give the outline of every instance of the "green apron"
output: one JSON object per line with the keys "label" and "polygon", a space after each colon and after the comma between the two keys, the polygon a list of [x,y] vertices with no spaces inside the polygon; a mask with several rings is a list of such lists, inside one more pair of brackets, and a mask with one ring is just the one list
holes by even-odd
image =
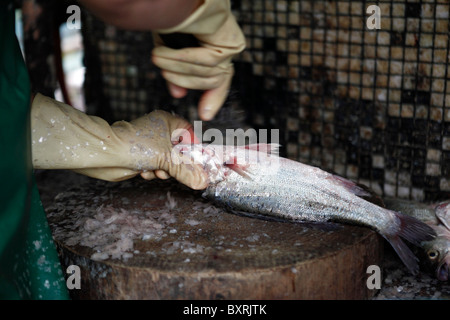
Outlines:
{"label": "green apron", "polygon": [[13,1],[2,1],[0,5],[0,141],[1,148],[0,159],[0,299],[65,299],[69,297],[57,253],[39,196],[38,190],[35,182],[31,160],[31,137],[29,113],[30,109],[30,85],[26,67],[15,34],[15,17]]}

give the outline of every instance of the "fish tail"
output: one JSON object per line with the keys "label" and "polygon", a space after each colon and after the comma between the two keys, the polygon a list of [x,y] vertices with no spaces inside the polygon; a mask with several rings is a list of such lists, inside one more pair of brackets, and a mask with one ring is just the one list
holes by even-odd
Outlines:
{"label": "fish tail", "polygon": [[399,230],[399,235],[406,240],[419,247],[423,241],[428,241],[433,239],[436,235],[435,230],[428,225],[414,217],[403,214],[399,212],[394,212],[396,216],[400,221]]}
{"label": "fish tail", "polygon": [[400,237],[389,236],[385,236],[386,240],[390,243],[401,260],[412,274],[415,275],[418,273],[419,269],[418,259],[406,244]]}
{"label": "fish tail", "polygon": [[403,239],[417,246],[420,246],[421,242],[430,240],[434,238],[435,232],[431,227],[419,220],[413,217],[405,215],[401,213],[393,211],[389,212],[394,214],[398,222],[395,227],[389,229],[389,231],[381,233],[392,246],[402,261],[410,271],[412,274],[416,274],[419,270],[418,259],[403,240]]}
{"label": "fish tail", "polygon": [[371,196],[371,193],[367,190],[364,189],[362,185],[358,185],[358,184],[352,181],[336,175],[330,175],[332,174],[328,175],[326,179],[330,180],[332,182],[340,187],[342,187],[353,194],[360,197],[369,196]]}

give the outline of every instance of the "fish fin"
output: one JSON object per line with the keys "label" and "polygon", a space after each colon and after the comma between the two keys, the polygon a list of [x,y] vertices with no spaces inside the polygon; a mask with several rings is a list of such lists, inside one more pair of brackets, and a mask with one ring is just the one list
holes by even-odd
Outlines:
{"label": "fish fin", "polygon": [[292,220],[294,221],[289,221],[291,222],[301,224],[306,226],[309,228],[322,231],[324,232],[328,232],[341,230],[345,226],[342,224],[330,221],[298,221]]}
{"label": "fish fin", "polygon": [[263,214],[250,212],[236,209],[231,205],[225,202],[223,203],[221,202],[216,199],[215,204],[223,209],[228,212],[235,215],[240,216],[259,219],[262,220],[278,222],[286,222],[286,219],[283,219],[278,217],[266,215]]}
{"label": "fish fin", "polygon": [[354,182],[339,176],[331,174],[330,174],[325,178],[329,180],[330,180],[335,184],[339,186],[343,187],[350,192],[360,197],[370,197],[372,194],[356,183]]}
{"label": "fish fin", "polygon": [[224,166],[232,170],[243,177],[244,178],[248,180],[252,180],[250,176],[247,173],[247,166],[241,165],[238,164],[237,161],[236,157],[234,157],[232,162],[228,161],[224,163]]}
{"label": "fish fin", "polygon": [[400,237],[396,236],[397,237],[385,237],[386,239],[391,245],[401,260],[412,274],[415,275],[418,273],[419,269],[418,259],[417,258],[411,250],[406,244]]}
{"label": "fish fin", "polygon": [[[260,143],[258,144],[252,144],[234,148],[242,148],[246,149],[260,152],[268,154],[278,155],[279,149],[280,144],[273,144]],[[228,159],[224,164],[225,167],[227,167],[243,177],[248,180],[252,180],[248,173],[248,164],[244,165],[238,163],[237,157],[233,157],[235,158]]]}
{"label": "fish fin", "polygon": [[450,230],[450,202],[442,202],[435,206],[435,212],[436,216],[441,223],[449,230]]}
{"label": "fish fin", "polygon": [[435,230],[428,225],[414,217],[403,214],[399,212],[392,211],[400,221],[400,224],[398,234],[399,236],[417,246],[420,246],[423,241],[428,241],[433,239],[436,235]]}
{"label": "fish fin", "polygon": [[244,178],[248,180],[252,180],[252,178],[246,173],[246,169],[241,166],[233,164],[226,164],[226,168],[227,167],[235,172]]}
{"label": "fish fin", "polygon": [[274,222],[290,222],[289,220],[273,216],[266,215],[258,213],[254,213],[245,211],[236,210],[229,206],[226,206],[225,209],[229,212],[236,215],[245,217]]}
{"label": "fish fin", "polygon": [[273,154],[278,155],[279,153],[280,144],[273,143],[267,144],[269,143],[260,143],[256,144],[253,144],[247,145],[246,144],[245,149],[259,151],[259,152],[263,152],[269,154]]}
{"label": "fish fin", "polygon": [[287,223],[300,224],[308,228],[319,230],[325,232],[336,231],[341,229],[344,227],[342,224],[331,222],[322,222],[324,221],[319,222],[309,221],[295,220],[279,217],[266,215],[259,213],[255,213],[243,211],[236,210],[229,206],[226,206],[225,209],[229,212],[236,215],[265,221]]}
{"label": "fish fin", "polygon": [[421,242],[431,240],[436,236],[435,232],[431,227],[419,220],[413,217],[405,215],[401,213],[388,210],[397,217],[399,223],[393,231],[391,228],[389,234],[380,232],[389,242],[411,273],[415,274],[419,271],[418,260],[414,254],[402,239],[404,239],[417,246],[420,246]]}

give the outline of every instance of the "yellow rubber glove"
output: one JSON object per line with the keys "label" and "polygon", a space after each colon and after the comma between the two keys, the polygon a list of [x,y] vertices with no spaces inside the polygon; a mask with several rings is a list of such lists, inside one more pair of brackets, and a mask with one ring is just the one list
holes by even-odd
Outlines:
{"label": "yellow rubber glove", "polygon": [[[153,33],[155,45],[152,55],[153,63],[161,69],[163,77],[167,80],[171,94],[176,98],[180,98],[186,94],[186,89],[206,90],[199,103],[199,115],[202,120],[211,120],[219,110],[226,99],[234,72],[231,60],[234,55],[242,51],[245,47],[245,38],[230,10],[230,0],[204,0],[202,4],[182,23],[170,29],[157,30]],[[192,34],[198,40],[200,47],[177,49],[172,49],[166,46],[158,34],[176,33]]]}
{"label": "yellow rubber glove", "polygon": [[111,181],[119,181],[131,178],[139,174],[145,179],[174,177],[182,183],[194,189],[204,189],[207,183],[206,174],[200,166],[187,164],[183,162],[171,160],[171,153],[173,145],[179,143],[182,138],[184,142],[194,137],[190,124],[182,118],[163,111],[155,111],[130,122],[120,121],[110,125],[101,118],[88,115],[68,105],[39,94],[33,100],[31,111],[32,146],[32,158],[34,169],[69,169],[99,179]]}

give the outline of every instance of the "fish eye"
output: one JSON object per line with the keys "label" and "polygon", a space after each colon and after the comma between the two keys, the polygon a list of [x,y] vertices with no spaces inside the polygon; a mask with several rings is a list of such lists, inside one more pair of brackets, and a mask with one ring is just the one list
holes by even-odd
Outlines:
{"label": "fish eye", "polygon": [[439,256],[439,252],[435,250],[430,250],[429,252],[428,250],[428,254],[427,252],[429,258],[432,260],[434,260],[438,258]]}

